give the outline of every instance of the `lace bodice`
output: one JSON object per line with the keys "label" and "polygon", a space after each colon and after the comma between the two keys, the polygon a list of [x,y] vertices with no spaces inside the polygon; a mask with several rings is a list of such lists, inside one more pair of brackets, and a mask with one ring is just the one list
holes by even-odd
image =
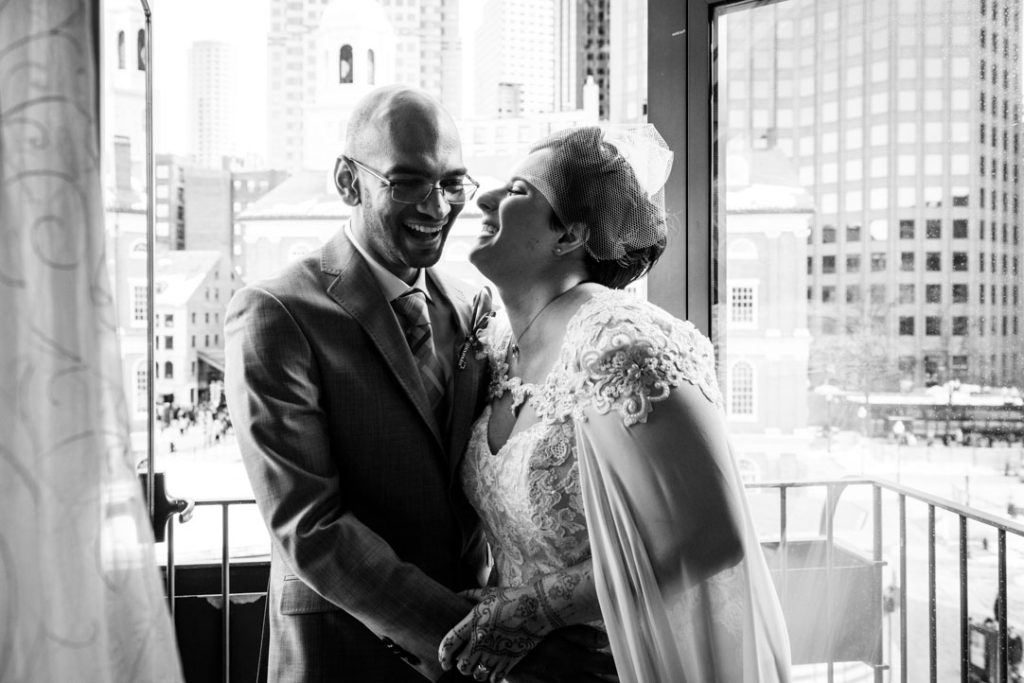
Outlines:
{"label": "lace bodice", "polygon": [[499,585],[516,586],[532,581],[537,576],[573,565],[590,556],[577,464],[574,425],[590,407],[600,413],[616,410],[627,426],[645,422],[657,402],[667,397],[670,389],[685,381],[697,386],[710,401],[720,406],[721,397],[715,376],[713,347],[691,323],[679,321],[655,306],[621,291],[606,291],[585,302],[569,321],[557,363],[543,384],[531,385],[509,376],[506,358],[511,332],[506,320],[499,316],[482,340],[492,368],[491,401],[511,392],[515,406],[528,401],[541,420],[523,430],[514,432],[497,453],[491,453],[487,437],[490,405],[474,424],[461,474],[465,492],[480,515],[495,561]]}

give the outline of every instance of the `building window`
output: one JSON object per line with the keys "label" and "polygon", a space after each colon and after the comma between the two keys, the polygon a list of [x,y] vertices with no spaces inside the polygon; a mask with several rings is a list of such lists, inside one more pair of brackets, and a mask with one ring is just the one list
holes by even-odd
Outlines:
{"label": "building window", "polygon": [[836,242],[836,230],[834,226],[829,225],[825,225],[822,229],[822,243],[832,243]]}
{"label": "building window", "polygon": [[120,30],[117,37],[117,45],[118,69],[125,70],[126,60],[125,32]]}
{"label": "building window", "polygon": [[968,221],[965,219],[955,219],[953,222],[953,239],[966,239],[968,236]]}
{"label": "building window", "polygon": [[941,303],[942,298],[941,294],[942,290],[942,284],[927,284],[926,287],[926,298],[925,296],[926,303]]}
{"label": "building window", "polygon": [[899,321],[899,335],[904,336],[913,336],[915,333],[915,318],[912,316],[900,316]]}
{"label": "building window", "polygon": [[730,414],[737,416],[754,416],[754,374],[752,365],[744,361],[740,361],[733,364],[730,374],[729,398]]}
{"label": "building window", "polygon": [[339,78],[338,82],[341,84],[348,84],[353,82],[353,54],[351,45],[345,44],[340,48],[339,55]]}
{"label": "building window", "polygon": [[822,274],[829,274],[837,272],[835,266],[836,264],[836,257],[833,255],[827,255],[822,257]]}
{"label": "building window", "polygon": [[901,265],[900,270],[906,272],[913,272],[915,267],[915,252],[901,252]]}
{"label": "building window", "polygon": [[[952,261],[953,271],[963,272],[968,270],[968,257],[967,252],[954,252],[952,256]],[[1005,270],[1005,255],[1004,257],[1004,272]]]}
{"label": "building window", "polygon": [[146,37],[144,29],[139,29],[137,33],[137,70],[141,71],[145,71],[146,65]]}
{"label": "building window", "polygon": [[168,361],[164,363],[164,379],[173,379],[174,375],[174,370],[172,362]]}
{"label": "building window", "polygon": [[882,272],[886,270],[886,252],[875,252],[871,254],[871,272]]}
{"label": "building window", "polygon": [[835,286],[822,286],[822,303],[835,303]]}
{"label": "building window", "polygon": [[132,294],[131,300],[132,314],[132,320],[136,323],[143,323],[147,322],[147,293],[148,289],[146,285],[134,285],[131,290]]}
{"label": "building window", "polygon": [[926,316],[925,320],[926,322],[926,327],[925,334],[928,336],[941,336],[941,316]]}
{"label": "building window", "polygon": [[860,271],[860,267],[861,259],[860,255],[848,255],[846,258],[846,271],[849,273],[856,273]]}
{"label": "building window", "polygon": [[367,49],[367,81],[369,85],[375,85],[375,54],[373,49]]}
{"label": "building window", "polygon": [[135,383],[135,406],[136,412],[146,412],[148,400],[148,380],[146,362],[140,362],[136,367],[134,375]]}
{"label": "building window", "polygon": [[742,326],[752,326],[756,323],[755,314],[755,287],[751,285],[734,285],[730,287],[730,302],[729,310],[731,323]]}
{"label": "building window", "polygon": [[926,238],[931,239],[937,239],[941,238],[941,220],[937,219],[928,219],[926,222]]}
{"label": "building window", "polygon": [[915,301],[915,284],[899,284],[899,304],[913,304]]}
{"label": "building window", "polygon": [[191,337],[191,348],[195,348],[196,346],[196,337],[197,336],[193,335]]}
{"label": "building window", "polygon": [[915,235],[915,227],[914,220],[910,219],[904,219],[899,221],[899,235],[901,239],[913,239]]}
{"label": "building window", "polygon": [[861,225],[846,225],[846,242],[859,242],[861,238]]}
{"label": "building window", "polygon": [[857,285],[846,285],[846,303],[859,303],[861,300],[861,288]]}
{"label": "building window", "polygon": [[173,336],[164,336],[164,348],[167,350],[173,350],[174,346],[174,340]]}
{"label": "building window", "polygon": [[934,272],[937,271],[941,271],[941,252],[926,252],[926,270]]}
{"label": "building window", "polygon": [[968,320],[967,316],[954,316],[952,320],[952,334],[955,336],[966,336],[968,332]]}
{"label": "building window", "polygon": [[952,297],[954,303],[968,303],[969,300],[968,285],[960,283],[961,284],[953,284],[952,289]]}
{"label": "building window", "polygon": [[881,284],[872,284],[870,287],[870,302],[873,304],[884,304],[886,301],[886,286]]}

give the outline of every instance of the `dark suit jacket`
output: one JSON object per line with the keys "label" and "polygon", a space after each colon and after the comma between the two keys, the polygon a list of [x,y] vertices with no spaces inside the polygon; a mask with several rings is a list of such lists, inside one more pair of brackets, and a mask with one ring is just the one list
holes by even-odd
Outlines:
{"label": "dark suit jacket", "polygon": [[[465,369],[458,369],[458,348],[436,350],[451,354],[452,377],[448,392],[450,425],[439,429],[421,386],[417,367],[390,306],[369,268],[341,231],[323,249],[288,267],[278,278],[240,290],[231,301],[226,320],[226,385],[228,404],[256,501],[272,535],[270,681],[420,681],[442,676],[435,656],[442,636],[468,611],[468,604],[452,592],[476,586],[486,552],[475,515],[462,493],[456,472],[473,420],[483,405],[486,376],[485,364],[468,353]],[[459,343],[471,328],[471,301],[463,287],[432,270],[427,271],[432,287],[455,317]]]}

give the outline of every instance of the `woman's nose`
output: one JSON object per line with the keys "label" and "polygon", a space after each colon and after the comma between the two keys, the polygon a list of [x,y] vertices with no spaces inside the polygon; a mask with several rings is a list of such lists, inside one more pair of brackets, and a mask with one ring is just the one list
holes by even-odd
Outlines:
{"label": "woman's nose", "polygon": [[484,211],[492,211],[496,209],[499,203],[499,199],[501,192],[501,188],[497,188],[481,193],[478,197],[476,201],[479,208]]}

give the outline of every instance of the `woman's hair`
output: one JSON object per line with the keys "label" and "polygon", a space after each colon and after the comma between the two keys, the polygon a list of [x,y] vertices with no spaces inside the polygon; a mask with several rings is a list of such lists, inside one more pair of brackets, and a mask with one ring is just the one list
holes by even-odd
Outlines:
{"label": "woman's hair", "polygon": [[552,205],[555,215],[554,228],[580,231],[585,245],[585,264],[589,279],[611,288],[621,289],[648,272],[664,251],[667,242],[664,210],[641,185],[631,164],[606,137],[601,127],[590,126],[557,132],[536,144],[530,151],[553,150],[552,163],[546,174],[535,183]]}

